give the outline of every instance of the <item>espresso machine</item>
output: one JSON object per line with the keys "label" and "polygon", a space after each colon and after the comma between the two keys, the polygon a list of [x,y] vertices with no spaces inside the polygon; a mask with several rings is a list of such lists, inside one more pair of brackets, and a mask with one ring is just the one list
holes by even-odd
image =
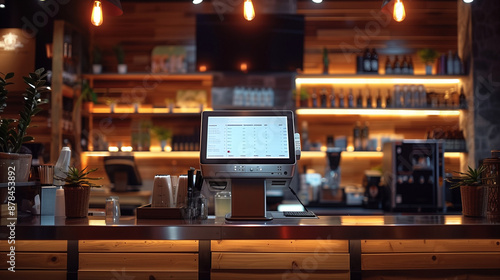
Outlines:
{"label": "espresso machine", "polygon": [[340,162],[342,149],[338,147],[328,147],[326,153],[327,163],[327,167],[325,171],[325,183],[322,187],[320,193],[320,202],[341,202],[343,198],[343,194],[340,188],[340,179],[341,175],[340,170]]}

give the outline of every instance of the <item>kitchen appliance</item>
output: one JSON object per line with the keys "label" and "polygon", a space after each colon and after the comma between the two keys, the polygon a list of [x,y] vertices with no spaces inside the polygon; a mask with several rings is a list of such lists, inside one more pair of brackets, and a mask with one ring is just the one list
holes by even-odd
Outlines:
{"label": "kitchen appliance", "polygon": [[343,198],[343,194],[340,188],[340,162],[342,149],[338,147],[328,147],[326,153],[327,161],[328,165],[325,171],[326,184],[321,187],[320,196],[320,202],[340,202]]}
{"label": "kitchen appliance", "polygon": [[389,190],[388,209],[393,211],[430,212],[444,210],[444,185],[443,181],[444,167],[444,146],[442,142],[434,140],[399,140],[385,143],[383,147],[383,160],[384,180]]}

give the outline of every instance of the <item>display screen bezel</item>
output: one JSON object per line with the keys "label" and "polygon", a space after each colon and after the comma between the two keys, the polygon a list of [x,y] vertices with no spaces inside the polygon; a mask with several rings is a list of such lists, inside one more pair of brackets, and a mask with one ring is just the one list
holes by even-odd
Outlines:
{"label": "display screen bezel", "polygon": [[[257,110],[255,111],[206,111],[202,112],[201,119],[200,153],[200,160],[201,164],[291,164],[295,163],[294,127],[293,112],[291,111],[275,110],[262,111],[264,110]],[[208,119],[211,117],[239,117],[242,116],[255,116],[274,117],[278,116],[282,117],[285,116],[287,120],[288,143],[289,151],[288,158],[283,159],[283,158],[278,159],[276,158],[271,159],[257,158],[238,158],[208,159],[206,153],[208,125]]]}

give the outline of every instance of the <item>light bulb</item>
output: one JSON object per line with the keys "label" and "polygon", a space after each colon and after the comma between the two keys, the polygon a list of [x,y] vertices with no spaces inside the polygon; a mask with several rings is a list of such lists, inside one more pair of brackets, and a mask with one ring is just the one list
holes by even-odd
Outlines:
{"label": "light bulb", "polygon": [[94,1],[93,9],[92,11],[91,20],[92,24],[96,26],[100,26],[103,22],[102,6],[101,1]]}
{"label": "light bulb", "polygon": [[193,0],[193,4],[199,4],[203,2],[203,0]]}
{"label": "light bulb", "polygon": [[474,1],[472,0],[463,0],[464,3],[471,3]]}
{"label": "light bulb", "polygon": [[245,0],[244,5],[244,18],[249,21],[253,20],[255,17],[255,13],[252,1],[250,0]]}
{"label": "light bulb", "polygon": [[312,2],[317,3],[322,3],[323,0],[312,0]]}
{"label": "light bulb", "polygon": [[401,0],[396,0],[394,7],[393,17],[395,21],[400,22],[404,20],[406,16],[406,14],[404,6]]}

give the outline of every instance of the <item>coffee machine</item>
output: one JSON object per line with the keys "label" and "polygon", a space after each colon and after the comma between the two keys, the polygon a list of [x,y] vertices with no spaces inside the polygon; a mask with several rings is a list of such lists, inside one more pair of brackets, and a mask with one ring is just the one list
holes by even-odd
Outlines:
{"label": "coffee machine", "polygon": [[386,206],[389,210],[407,212],[427,212],[444,210],[444,186],[443,182],[444,172],[444,148],[442,142],[434,140],[399,140],[385,143],[383,147],[383,172],[384,180],[389,191],[389,198]]}
{"label": "coffee machine", "polygon": [[329,147],[326,152],[327,162],[327,167],[325,171],[325,184],[322,186],[320,194],[320,202],[338,202],[342,201],[343,197],[342,191],[340,188],[340,175],[341,177],[340,168],[340,162],[342,149],[337,147]]}

